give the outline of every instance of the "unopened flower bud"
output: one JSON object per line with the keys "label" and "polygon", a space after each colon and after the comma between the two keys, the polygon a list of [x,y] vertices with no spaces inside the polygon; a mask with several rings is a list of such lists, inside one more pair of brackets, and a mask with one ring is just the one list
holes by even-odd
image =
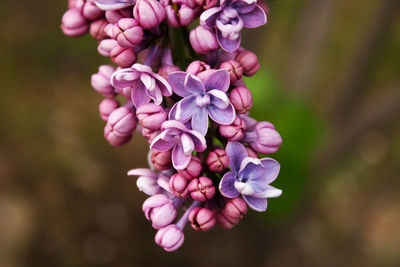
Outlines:
{"label": "unopened flower bud", "polygon": [[249,130],[245,132],[245,135],[242,141],[248,143],[252,149],[259,153],[267,154],[271,154],[276,152],[279,148],[282,143],[282,139],[279,133],[277,132],[272,124],[268,122],[259,122]]}
{"label": "unopened flower bud", "polygon": [[191,196],[194,200],[201,201],[205,201],[210,199],[214,196],[215,192],[215,188],[211,179],[207,177],[202,176],[202,177],[192,179],[187,187],[187,190],[189,190]]}
{"label": "unopened flower bud", "polygon": [[239,220],[243,218],[243,217],[247,212],[247,206],[245,201],[241,198],[232,198],[234,199],[229,199],[229,201],[225,204],[224,211],[225,209],[225,214],[232,218],[238,219]]}
{"label": "unopened flower bud", "polygon": [[137,110],[136,114],[139,121],[142,126],[151,130],[156,130],[160,129],[162,124],[167,118],[167,114],[163,108],[163,107],[158,105],[154,103],[150,103],[142,105],[137,109]]}
{"label": "unopened flower bud", "polygon": [[99,112],[101,117],[104,121],[108,121],[108,118],[110,114],[120,106],[118,101],[114,99],[105,99],[100,103],[99,108]]}
{"label": "unopened flower bud", "polygon": [[191,31],[189,36],[190,42],[194,50],[198,53],[202,54],[206,54],[212,50],[216,50],[219,46],[215,36],[215,33],[211,30],[206,28],[202,26],[198,26]]}
{"label": "unopened flower bud", "polygon": [[133,14],[132,13],[132,7],[128,7],[126,8],[115,10],[108,10],[105,12],[105,16],[108,22],[112,24],[116,24],[120,19],[125,18],[131,18]]}
{"label": "unopened flower bud", "polygon": [[249,157],[256,158],[258,158],[258,154],[252,149],[248,147],[245,147],[246,150]]}
{"label": "unopened flower bud", "polygon": [[178,71],[180,71],[180,68],[178,66],[172,65],[165,65],[159,69],[158,74],[164,78],[165,79],[167,79],[168,75],[173,72]]}
{"label": "unopened flower bud", "polygon": [[151,130],[147,128],[142,128],[142,132],[143,138],[144,136],[147,140],[149,144],[151,144],[155,137],[159,135],[162,132],[159,130]]}
{"label": "unopened flower bud", "polygon": [[182,4],[178,5],[175,3],[171,3],[171,1],[169,0],[160,0],[161,4],[165,7],[167,24],[168,23],[171,27],[177,27],[186,26],[190,24],[194,19],[195,18],[195,14],[194,10],[185,4]]}
{"label": "unopened flower bud", "polygon": [[159,229],[168,225],[176,218],[177,212],[174,206],[172,201],[165,195],[161,194],[157,194],[150,197],[144,201],[142,208],[147,220],[151,220],[153,228]]}
{"label": "unopened flower bud", "polygon": [[246,128],[245,122],[239,117],[237,115],[234,121],[231,125],[220,125],[219,130],[220,134],[224,137],[229,141],[234,142],[241,140],[244,136],[244,132]]}
{"label": "unopened flower bud", "polygon": [[238,114],[244,114],[248,112],[251,108],[253,104],[253,99],[250,90],[245,87],[236,87],[231,91],[229,95],[229,99]]}
{"label": "unopened flower bud", "polygon": [[229,159],[225,150],[221,149],[215,149],[209,153],[206,162],[207,164],[209,169],[214,172],[220,172],[227,168],[229,163]]}
{"label": "unopened flower bud", "polygon": [[79,8],[73,8],[66,11],[63,16],[62,19],[61,29],[65,35],[73,37],[82,35],[88,32],[89,28],[89,25],[87,21],[83,16]]}
{"label": "unopened flower bud", "polygon": [[220,2],[217,0],[195,0],[195,1],[198,6],[202,6],[204,10],[206,10],[215,6]]}
{"label": "unopened flower bud", "polygon": [[118,21],[118,23],[113,26],[112,33],[112,38],[114,38],[118,43],[121,47],[128,48],[132,48],[139,44],[143,39],[143,30],[142,28],[136,20],[132,18],[123,18]]}
{"label": "unopened flower bud", "polygon": [[238,61],[243,68],[244,75],[248,76],[252,76],[257,73],[260,67],[260,63],[259,62],[256,54],[248,50],[244,50],[236,56],[236,61]]}
{"label": "unopened flower bud", "polygon": [[186,197],[188,194],[188,188],[187,190],[188,181],[178,173],[173,175],[172,175],[169,181],[169,185],[170,189],[176,197]]}
{"label": "unopened flower bud", "polygon": [[154,0],[138,0],[135,6],[133,11],[134,17],[140,24],[143,28],[148,29],[152,28],[158,25],[164,20],[166,15],[164,7],[158,1]]}
{"label": "unopened flower bud", "polygon": [[189,64],[186,70],[186,72],[191,74],[193,75],[197,75],[197,74],[210,69],[210,66],[204,62],[202,61],[196,60]]}
{"label": "unopened flower bud", "polygon": [[167,251],[169,252],[174,251],[181,247],[184,241],[184,235],[181,229],[175,225],[173,224],[172,224],[158,230],[158,231],[155,237],[155,242],[162,247]]}
{"label": "unopened flower bud", "polygon": [[110,51],[110,56],[113,62],[119,66],[123,68],[125,68],[129,67],[135,63],[137,58],[136,54],[132,48],[124,48],[118,45],[118,44]]}
{"label": "unopened flower bud", "polygon": [[194,230],[199,231],[207,231],[211,229],[215,224],[216,223],[216,219],[213,212],[210,210],[206,208],[202,207],[196,207],[190,212],[189,217],[189,221],[191,222],[191,226]]}
{"label": "unopened flower bud", "polygon": [[82,11],[83,16],[87,19],[93,21],[97,19],[98,19],[104,15],[104,11],[103,11],[97,7],[95,3],[92,1],[86,1],[83,6]]}
{"label": "unopened flower bud", "polygon": [[172,168],[171,151],[159,152],[161,151],[152,151],[151,157],[151,161],[153,165],[156,169],[161,171],[163,170],[167,170],[171,168]]}
{"label": "unopened flower bud", "polygon": [[200,160],[198,157],[194,156],[192,156],[190,161],[188,165],[185,169],[181,170],[178,170],[178,173],[187,180],[190,180],[196,177],[199,177],[200,174],[202,169],[202,165]]}
{"label": "unopened flower bud", "polygon": [[107,65],[100,65],[98,73],[92,75],[91,78],[91,84],[94,89],[101,94],[106,97],[112,97],[116,95],[116,92],[113,86],[111,85],[110,80],[112,74],[114,73],[115,69],[113,66]]}
{"label": "unopened flower bud", "polygon": [[131,137],[132,133],[135,129],[137,124],[137,120],[135,115],[130,107],[126,106],[122,106],[111,113],[108,119],[107,124],[105,128],[105,136],[111,145],[116,146],[122,145],[129,141]]}
{"label": "unopened flower bud", "polygon": [[243,68],[240,63],[235,60],[229,60],[222,63],[221,62],[220,69],[224,69],[228,71],[230,79],[230,83],[233,84],[237,81],[241,79],[243,75]]}
{"label": "unopened flower bud", "polygon": [[113,39],[105,39],[100,41],[97,49],[100,55],[107,57],[109,57],[113,48],[117,46],[119,44]]}
{"label": "unopened flower bud", "polygon": [[98,40],[101,40],[107,38],[107,33],[106,35],[105,29],[108,24],[107,20],[106,20],[102,18],[95,21],[90,24],[90,33],[92,37]]}

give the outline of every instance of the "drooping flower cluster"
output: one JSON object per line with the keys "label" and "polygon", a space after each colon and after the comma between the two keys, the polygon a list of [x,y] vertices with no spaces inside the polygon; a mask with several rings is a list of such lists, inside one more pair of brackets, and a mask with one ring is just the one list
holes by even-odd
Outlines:
{"label": "drooping flower cluster", "polygon": [[[252,95],[241,77],[254,75],[260,67],[257,57],[253,52],[240,47],[241,29],[259,27],[267,22],[266,5],[255,0],[69,0],[69,8],[62,18],[61,30],[68,36],[79,36],[89,32],[98,42],[98,51],[102,56],[110,57],[115,66],[103,64],[91,78],[92,87],[105,98],[99,105],[100,116],[105,121],[104,136],[111,145],[120,146],[129,142],[135,130],[140,131],[150,145],[149,159],[150,169],[133,169],[127,174],[136,177],[139,190],[150,196],[143,204],[143,210],[146,217],[158,231],[155,237],[155,242],[167,251],[173,251],[182,246],[184,239],[183,229],[188,222],[195,231],[207,231],[217,224],[230,230],[247,213],[247,206],[259,212],[267,210],[267,198],[278,197],[282,191],[270,185],[278,176],[281,165],[271,158],[259,158],[259,154],[270,154],[276,152],[283,141],[271,123],[256,121],[248,115],[253,104]],[[201,24],[190,31],[185,27],[199,18]],[[185,211],[178,220],[179,208]]]}

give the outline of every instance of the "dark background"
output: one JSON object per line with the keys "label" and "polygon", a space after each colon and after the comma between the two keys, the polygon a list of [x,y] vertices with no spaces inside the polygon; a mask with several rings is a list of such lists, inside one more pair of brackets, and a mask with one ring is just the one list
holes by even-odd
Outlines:
{"label": "dark background", "polygon": [[144,217],[140,208],[145,196],[136,189],[135,178],[125,176],[129,168],[146,167],[147,143],[138,133],[126,147],[118,148],[110,147],[103,137],[104,122],[98,116],[97,108],[102,98],[90,88],[90,75],[97,71],[98,65],[109,61],[96,53],[96,42],[88,36],[81,38],[68,38],[59,31],[60,20],[68,1],[21,1],[1,0],[0,7],[0,267],[29,266],[212,266],[400,266],[400,260],[400,47],[400,0],[288,0],[268,1],[271,10],[268,24],[260,29],[246,30],[242,44],[258,53],[262,68],[256,76],[246,80],[249,88],[255,93],[254,115],[257,119],[272,121],[282,135],[284,142],[279,152],[273,156],[282,164],[281,174],[274,185],[284,191],[280,198],[270,200],[267,212],[262,214],[251,211],[233,230],[214,229],[203,234],[185,228],[186,240],[184,246],[174,253],[166,253],[154,243],[155,231]]}

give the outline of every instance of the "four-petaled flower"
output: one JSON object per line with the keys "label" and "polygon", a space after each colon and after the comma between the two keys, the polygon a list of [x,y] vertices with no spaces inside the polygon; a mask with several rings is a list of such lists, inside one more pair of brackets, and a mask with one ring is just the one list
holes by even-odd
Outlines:
{"label": "four-petaled flower", "polygon": [[255,28],[261,26],[267,22],[266,14],[260,6],[256,4],[257,0],[220,0],[220,6],[211,8],[203,12],[200,17],[201,23],[209,28],[216,27],[216,33],[217,39],[222,48],[230,52],[234,51],[239,47],[241,39],[241,33],[242,28]]}
{"label": "four-petaled flower", "polygon": [[219,184],[219,188],[222,195],[228,198],[233,198],[237,197],[241,194],[249,206],[256,211],[265,211],[267,208],[267,198],[279,197],[282,192],[281,190],[269,185],[272,182],[276,179],[279,173],[280,167],[278,162],[270,158],[259,159],[249,157],[245,148],[242,144],[235,142],[229,142],[226,149],[229,159],[229,165],[232,171],[225,174]]}
{"label": "four-petaled flower", "polygon": [[136,108],[137,108],[153,100],[155,104],[160,105],[163,100],[163,96],[169,96],[173,93],[171,87],[165,79],[159,75],[153,72],[151,68],[145,65],[137,63],[132,66],[133,67],[117,70],[111,77],[111,84],[116,88],[124,89],[122,88],[132,87],[131,94],[131,99]]}
{"label": "four-petaled flower", "polygon": [[169,114],[169,118],[173,120],[177,120],[185,123],[191,119],[192,129],[204,135],[207,133],[208,127],[208,116],[217,123],[224,125],[228,125],[232,123],[236,116],[235,111],[226,94],[227,90],[229,89],[230,81],[228,73],[226,70],[217,70],[210,74],[203,83],[198,77],[188,73],[179,71],[172,73],[168,76],[168,81],[171,85],[174,93],[184,98],[173,106]]}
{"label": "four-petaled flower", "polygon": [[162,132],[154,139],[150,147],[150,149],[161,151],[167,151],[172,149],[172,161],[173,165],[176,170],[182,170],[186,168],[190,162],[193,151],[201,152],[206,149],[206,141],[204,137],[199,133],[195,131],[188,129],[183,123],[174,120],[164,121],[161,128]]}

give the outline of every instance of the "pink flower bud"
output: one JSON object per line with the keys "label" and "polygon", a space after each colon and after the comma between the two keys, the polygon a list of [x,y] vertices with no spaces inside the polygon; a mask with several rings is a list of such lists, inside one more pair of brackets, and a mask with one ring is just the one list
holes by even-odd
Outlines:
{"label": "pink flower bud", "polygon": [[73,37],[82,35],[88,32],[89,28],[89,25],[87,21],[83,16],[79,8],[73,8],[66,11],[63,16],[62,19],[61,29],[65,35]]}
{"label": "pink flower bud", "polygon": [[158,25],[164,20],[166,15],[164,7],[158,1],[154,0],[138,0],[135,6],[133,11],[134,17],[140,24],[143,28],[148,29],[149,29]]}
{"label": "pink flower bud", "polygon": [[91,78],[91,84],[94,89],[101,94],[106,97],[112,97],[116,95],[116,92],[113,86],[111,85],[110,80],[111,75],[114,73],[115,69],[114,67],[107,65],[100,65],[98,73],[92,75]]}
{"label": "pink flower bud", "polygon": [[253,100],[251,92],[245,87],[236,87],[230,92],[229,97],[230,101],[238,114],[244,114],[248,112],[251,108],[253,104]]}
{"label": "pink flower bud", "polygon": [[220,209],[216,214],[216,220],[219,226],[226,229],[230,229],[234,227],[239,221],[239,219],[236,219],[231,217],[227,215],[224,209]]}
{"label": "pink flower bud", "polygon": [[174,206],[172,201],[165,195],[161,194],[157,194],[150,197],[144,201],[142,208],[147,220],[151,220],[153,228],[159,229],[168,225],[176,218],[177,212]]}
{"label": "pink flower bud", "polygon": [[165,79],[167,79],[167,76],[171,73],[176,71],[180,71],[180,68],[178,66],[172,65],[166,65],[162,67],[161,67],[158,72],[158,74],[164,78]]}
{"label": "pink flower bud", "polygon": [[108,121],[108,118],[110,114],[120,106],[118,101],[114,99],[105,99],[100,103],[99,108],[99,112],[101,117],[104,121]]}
{"label": "pink flower bud", "polygon": [[147,140],[149,144],[151,144],[155,137],[159,135],[162,132],[158,130],[151,130],[146,128],[142,128],[142,132],[143,138],[144,136]]}
{"label": "pink flower bud", "polygon": [[198,53],[202,54],[206,54],[211,51],[217,49],[219,46],[215,36],[215,33],[213,31],[202,26],[198,26],[191,31],[189,36],[190,42],[194,50]]}
{"label": "pink flower bud", "polygon": [[221,62],[220,69],[224,69],[228,71],[230,79],[231,84],[233,84],[237,81],[241,79],[243,75],[243,68],[240,64],[240,63],[235,60],[229,60],[222,63]]}
{"label": "pink flower bud", "polygon": [[116,40],[121,47],[128,48],[132,48],[139,44],[143,39],[143,30],[142,28],[136,20],[132,18],[123,18],[118,21],[118,23],[113,26],[112,31],[112,38]]}
{"label": "pink flower bud", "polygon": [[161,171],[170,169],[171,167],[172,169],[171,151],[160,152],[158,151],[152,151],[151,157],[151,161],[154,166],[156,169]]}
{"label": "pink flower bud", "polygon": [[259,122],[254,125],[251,129],[245,132],[245,135],[242,141],[248,143],[252,149],[259,153],[267,154],[271,154],[276,152],[279,148],[282,143],[282,139],[279,133],[277,132],[272,124],[268,122]]}
{"label": "pink flower bud", "polygon": [[243,217],[247,212],[247,206],[245,201],[241,198],[232,198],[234,199],[229,199],[224,208],[225,214],[228,216],[239,220],[243,218]]}
{"label": "pink flower bud", "polygon": [[220,2],[217,0],[195,0],[196,4],[203,7],[204,10],[206,10],[215,6]]}
{"label": "pink flower bud", "polygon": [[172,175],[169,181],[169,185],[170,189],[176,197],[186,197],[188,194],[188,188],[187,190],[188,181],[178,173],[173,175]]}
{"label": "pink flower bud", "polygon": [[189,164],[186,168],[182,170],[178,170],[178,173],[183,177],[188,180],[190,180],[194,178],[199,176],[201,172],[202,168],[202,166],[201,162],[199,158],[193,155],[189,163]]}
{"label": "pink flower bud", "polygon": [[109,57],[111,53],[112,49],[118,45],[116,41],[113,39],[105,39],[100,41],[97,49],[100,55],[107,57]]}
{"label": "pink flower bud", "polygon": [[173,1],[167,0],[160,0],[161,4],[165,7],[167,24],[168,23],[171,27],[177,27],[186,26],[188,25],[194,20],[195,16],[195,11],[191,8],[185,4],[179,4],[174,1],[174,3],[171,2]]}
{"label": "pink flower bud", "polygon": [[202,61],[196,60],[189,64],[186,70],[186,72],[191,74],[193,75],[197,75],[197,74],[210,69],[210,66],[204,62]]}
{"label": "pink flower bud", "polygon": [[97,7],[95,3],[92,1],[86,1],[82,9],[82,13],[85,18],[92,21],[98,19],[104,15],[104,11],[103,11]]}
{"label": "pink flower bud", "polygon": [[68,0],[68,8],[70,9],[75,8],[79,8],[83,6],[84,2],[84,0]]}
{"label": "pink flower bud", "polygon": [[173,224],[172,224],[158,230],[158,231],[155,237],[155,242],[162,247],[167,251],[169,252],[174,251],[181,247],[184,241],[184,235],[181,229],[175,225]]}
{"label": "pink flower bud", "polygon": [[191,226],[194,230],[199,231],[207,231],[211,229],[215,224],[216,223],[216,219],[212,211],[206,208],[202,207],[195,207],[189,214],[189,221],[191,222]]}
{"label": "pink flower bud", "polygon": [[160,129],[162,124],[167,118],[167,114],[165,111],[162,106],[157,105],[154,103],[150,103],[142,105],[137,109],[137,110],[136,114],[139,121],[142,126],[151,130],[156,130]]}
{"label": "pink flower bud", "polygon": [[258,155],[255,151],[248,147],[245,147],[246,150],[249,157],[256,158],[258,158]]}
{"label": "pink flower bud", "polygon": [[234,121],[231,125],[220,125],[219,130],[220,134],[224,137],[229,141],[234,142],[241,140],[244,136],[244,131],[246,130],[246,126],[244,121],[239,117],[237,116]]}
{"label": "pink flower bud", "polygon": [[126,106],[122,106],[111,113],[108,119],[107,124],[105,128],[105,136],[111,145],[117,146],[122,145],[129,141],[132,133],[135,129],[137,124],[137,120],[131,108]]}
{"label": "pink flower bud", "polygon": [[118,44],[110,51],[110,56],[113,62],[119,66],[123,68],[126,68],[131,66],[135,63],[137,58],[136,54],[132,48],[124,48],[118,45]]}
{"label": "pink flower bud", "polygon": [[236,56],[236,61],[238,61],[243,68],[244,75],[248,76],[252,76],[257,73],[260,67],[260,65],[257,57],[256,54],[248,50],[244,50]]}
{"label": "pink flower bud", "polygon": [[98,40],[101,40],[107,38],[107,35],[105,31],[105,28],[108,24],[107,20],[106,20],[102,18],[95,21],[90,24],[90,33],[92,37]]}
{"label": "pink flower bud", "polygon": [[206,162],[210,170],[214,172],[220,172],[227,168],[229,163],[229,159],[225,150],[221,149],[216,149],[212,151],[208,154],[208,156]]}
{"label": "pink flower bud", "polygon": [[132,8],[130,7],[125,8],[116,10],[108,10],[105,12],[105,16],[108,22],[112,24],[116,24],[120,19],[125,18],[131,18],[133,14],[132,12]]}
{"label": "pink flower bud", "polygon": [[211,179],[207,177],[202,176],[202,177],[192,179],[187,187],[187,190],[189,190],[191,196],[194,200],[201,201],[205,201],[210,199],[214,196],[215,192],[215,188]]}

